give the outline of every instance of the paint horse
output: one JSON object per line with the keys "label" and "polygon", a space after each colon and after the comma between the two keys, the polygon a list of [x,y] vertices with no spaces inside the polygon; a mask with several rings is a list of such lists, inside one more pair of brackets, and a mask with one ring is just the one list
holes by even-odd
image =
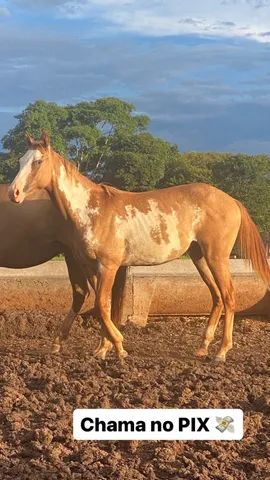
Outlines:
{"label": "paint horse", "polygon": [[[11,268],[28,268],[46,262],[60,253],[64,253],[70,281],[72,288],[73,299],[71,308],[60,328],[59,335],[62,340],[67,338],[73,322],[82,309],[84,302],[90,291],[89,282],[95,289],[95,271],[91,274],[90,279],[86,278],[79,265],[74,258],[68,245],[68,234],[64,219],[57,209],[50,200],[48,193],[44,190],[35,191],[22,205],[16,205],[10,202],[8,196],[8,185],[0,184],[0,266]],[[118,271],[117,278],[114,288],[114,294],[113,298],[117,299],[114,305],[115,322],[117,322],[120,314],[118,299],[125,280],[125,272]],[[94,316],[97,312],[90,311]]]}
{"label": "paint horse", "polygon": [[[244,256],[251,260],[253,267],[268,285],[270,281],[270,272],[264,246],[258,231],[244,206],[239,202],[220,190],[206,184],[190,184],[139,193],[126,192],[101,184],[96,184],[80,174],[74,165],[55,152],[51,147],[48,135],[44,132],[40,141],[35,141],[32,137],[28,137],[28,150],[20,160],[20,170],[10,187],[9,196],[14,202],[21,203],[29,193],[41,188],[46,189],[69,226],[70,242],[72,246],[72,253],[87,277],[93,268],[97,273],[96,303],[101,315],[103,327],[101,343],[98,353],[103,359],[113,343],[119,357],[124,357],[126,353],[123,347],[123,337],[111,318],[111,291],[119,266],[160,264],[178,258],[187,251],[191,257],[212,295],[213,305],[200,349],[196,352],[198,356],[207,355],[209,345],[213,338],[224,306],[225,313],[223,335],[221,345],[216,357],[216,361],[225,361],[227,352],[232,348],[232,339],[235,303],[235,294],[229,270],[229,257],[235,242],[238,238]],[[56,349],[61,344],[59,337],[55,339]]]}

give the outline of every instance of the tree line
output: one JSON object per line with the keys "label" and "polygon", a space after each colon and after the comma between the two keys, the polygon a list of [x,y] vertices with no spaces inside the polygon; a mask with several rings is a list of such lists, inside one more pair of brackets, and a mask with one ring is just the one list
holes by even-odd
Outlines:
{"label": "tree line", "polygon": [[74,162],[82,173],[97,181],[108,183],[122,189],[133,191],[140,191],[193,182],[206,182],[214,185],[238,199],[247,207],[262,233],[270,232],[270,216],[268,211],[270,203],[270,157],[266,155],[253,155],[210,152],[194,152],[182,153],[177,146],[154,136],[149,131],[150,120],[148,116],[137,114],[132,104],[113,97],[108,97],[90,101],[81,102],[74,105],[60,106],[55,103],[39,100],[28,105],[24,111],[16,117],[18,123],[1,139],[4,150],[0,155],[0,183],[8,183],[13,179],[18,168],[18,159],[25,151],[25,133],[27,132],[38,138],[43,128],[50,134],[54,149]]}

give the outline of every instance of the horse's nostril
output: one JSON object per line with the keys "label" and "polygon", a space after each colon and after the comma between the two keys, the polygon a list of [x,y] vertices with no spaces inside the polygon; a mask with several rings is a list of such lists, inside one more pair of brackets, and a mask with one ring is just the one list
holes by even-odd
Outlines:
{"label": "horse's nostril", "polygon": [[9,198],[11,201],[16,201],[16,203],[18,199],[20,194],[20,190],[17,188],[12,188],[11,186],[8,190],[8,194]]}

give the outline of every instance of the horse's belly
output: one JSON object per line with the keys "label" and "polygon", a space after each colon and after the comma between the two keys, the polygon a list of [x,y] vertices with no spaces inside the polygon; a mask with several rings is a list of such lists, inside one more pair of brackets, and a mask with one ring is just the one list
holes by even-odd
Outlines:
{"label": "horse's belly", "polygon": [[173,259],[180,257],[183,252],[180,245],[180,241],[170,244],[154,244],[151,242],[146,243],[133,241],[134,242],[127,242],[126,246],[125,259],[124,263],[127,265],[151,265],[164,263]]}

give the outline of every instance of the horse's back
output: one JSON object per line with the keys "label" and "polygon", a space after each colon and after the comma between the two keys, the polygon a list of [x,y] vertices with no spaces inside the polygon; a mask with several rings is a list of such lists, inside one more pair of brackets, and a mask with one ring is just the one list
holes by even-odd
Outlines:
{"label": "horse's back", "polygon": [[[241,219],[239,207],[234,199],[220,190],[208,184],[196,183],[139,193],[130,193],[112,189],[106,203],[106,211],[102,212],[102,220],[96,222],[95,231],[95,237],[99,239],[101,249],[106,249],[110,247],[110,254],[116,260],[121,257],[122,264],[129,265],[151,265],[165,262],[179,257],[187,251],[192,241],[197,241],[202,244],[208,244],[218,238],[226,238],[227,232],[232,232],[233,239],[237,234],[240,226]],[[113,250],[111,247],[114,237]]]}
{"label": "horse's back", "polygon": [[164,188],[141,192],[129,192],[105,186],[105,191],[112,204],[120,203],[125,205],[130,204],[145,206],[151,199],[156,201],[161,205],[166,203],[170,209],[176,203],[178,204],[182,201],[189,201],[192,205],[196,204],[202,204],[207,207],[218,201],[225,201],[225,206],[231,206],[236,204],[235,199],[223,191],[212,185],[204,183],[191,183],[187,184],[177,185]]}

